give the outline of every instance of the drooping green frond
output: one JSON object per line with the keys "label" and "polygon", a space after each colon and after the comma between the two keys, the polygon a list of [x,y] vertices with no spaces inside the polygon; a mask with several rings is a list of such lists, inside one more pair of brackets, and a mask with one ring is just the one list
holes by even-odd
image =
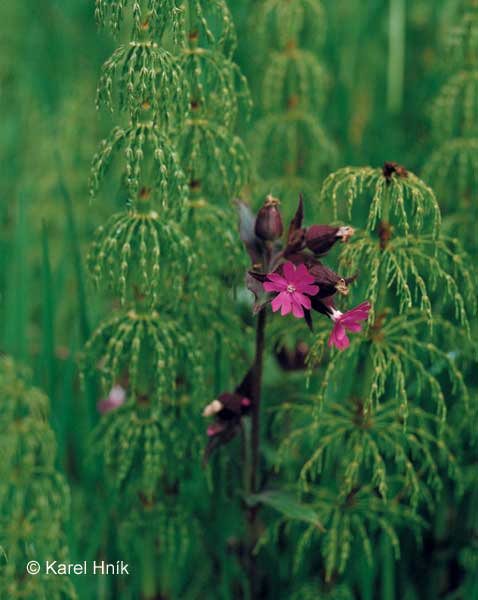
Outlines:
{"label": "drooping green frond", "polygon": [[280,196],[287,212],[291,211],[298,196],[291,191],[297,188],[299,193],[306,194],[307,190],[314,190],[328,171],[336,166],[337,149],[322,122],[321,115],[329,86],[329,76],[318,55],[318,50],[325,37],[325,13],[319,0],[299,0],[291,2],[282,2],[278,0],[267,0],[259,4],[251,16],[257,34],[254,43],[259,43],[260,55],[258,62],[261,70],[257,80],[256,93],[262,112],[253,129],[250,142],[258,181],[254,190],[258,198],[262,197],[264,188],[268,194],[280,186]]}
{"label": "drooping green frond", "polygon": [[258,38],[269,46],[282,49],[295,45],[300,41],[301,45],[317,48],[321,46],[324,40],[326,27],[326,18],[321,2],[317,0],[297,0],[286,2],[282,0],[265,0],[259,8],[256,18],[255,25],[258,29]]}
{"label": "drooping green frond", "polygon": [[239,114],[245,119],[249,115],[252,105],[247,81],[235,63],[216,50],[198,47],[191,47],[183,50],[180,60],[184,78],[188,82],[189,92],[189,103],[194,117],[208,119],[227,129],[234,128]]}
{"label": "drooping green frond", "polygon": [[465,8],[463,17],[460,22],[454,27],[450,33],[448,42],[451,53],[456,63],[463,64],[474,65],[478,54],[478,11],[474,0],[464,0]]}
{"label": "drooping green frond", "polygon": [[373,538],[380,532],[386,535],[392,546],[397,559],[400,555],[398,531],[401,527],[408,527],[419,537],[423,522],[407,505],[396,500],[385,503],[371,493],[371,489],[365,486],[352,491],[343,503],[331,490],[320,490],[315,493],[313,502],[327,531],[323,534],[309,526],[303,535],[297,551],[297,562],[301,554],[308,551],[309,544],[316,536],[320,536],[321,552],[325,563],[326,579],[330,580],[335,570],[344,573],[351,554],[352,546],[356,544],[361,547],[369,562],[373,562]]}
{"label": "drooping green frond", "polygon": [[432,306],[433,297],[439,296],[441,304],[450,306],[459,322],[469,334],[469,319],[476,311],[476,298],[474,280],[468,264],[468,258],[455,239],[444,237],[435,238],[433,234],[425,234],[402,237],[394,237],[383,249],[373,232],[365,232],[356,236],[355,240],[344,246],[341,256],[341,271],[351,273],[366,272],[369,277],[365,294],[373,306],[377,305],[380,291],[384,286],[395,292],[398,302],[399,311],[403,313],[415,307],[420,308],[427,316],[429,320],[433,321]]}
{"label": "drooping green frond", "polygon": [[129,519],[120,523],[118,533],[120,547],[131,556],[141,555],[145,550],[151,552],[150,543],[153,548],[159,547],[159,555],[160,561],[153,564],[154,570],[160,569],[163,579],[167,579],[178,568],[187,568],[187,562],[192,552],[200,547],[201,539],[201,532],[199,524],[193,515],[182,507],[184,500],[173,486],[169,491],[169,496],[162,497],[160,502],[157,498],[136,497],[133,502],[125,503],[121,508],[129,515]]}
{"label": "drooping green frond", "polygon": [[101,182],[110,166],[113,155],[121,150],[123,155],[122,177],[128,192],[128,197],[131,205],[136,206],[140,192],[153,194],[152,202],[155,208],[174,207],[179,211],[183,208],[186,198],[187,190],[177,154],[170,142],[164,135],[160,127],[152,121],[148,123],[135,123],[126,128],[115,127],[110,136],[102,142],[98,152],[93,159],[90,185],[91,195],[96,195]]}
{"label": "drooping green frond", "polygon": [[[237,231],[237,211],[235,206],[218,207],[200,200],[196,202],[192,199],[192,204],[195,209],[190,221],[190,233],[195,241],[194,249],[197,254],[196,260],[203,265],[202,269],[207,269],[207,273],[219,277],[230,292],[231,286],[243,284],[244,274],[249,264]],[[217,262],[211,260],[218,248],[221,248],[221,260]]]}
{"label": "drooping green frond", "polygon": [[280,454],[285,457],[297,446],[296,453],[301,456],[310,456],[301,471],[301,481],[307,492],[323,473],[328,471],[336,456],[341,455],[339,472],[334,468],[335,476],[339,482],[340,494],[345,498],[362,481],[371,481],[384,501],[389,497],[389,488],[398,477],[402,478],[404,483],[403,497],[409,498],[412,507],[416,509],[420,501],[431,502],[440,492],[443,485],[441,472],[444,468],[453,476],[457,476],[457,460],[447,446],[446,438],[450,431],[443,432],[440,418],[416,406],[410,406],[406,427],[398,400],[391,400],[373,410],[364,406],[361,400],[351,400],[345,403],[326,403],[320,412],[312,405],[291,405],[292,417],[296,413],[296,427],[284,441]]}
{"label": "drooping green frond", "polygon": [[178,128],[187,111],[186,98],[187,97],[177,60],[172,54],[160,47],[156,42],[146,41],[138,42],[134,41],[117,48],[112,56],[104,64],[97,92],[97,109],[104,105],[112,111],[116,108],[127,111],[134,122],[146,111],[151,120],[160,124],[162,129],[172,126]]}
{"label": "drooping green frond", "polygon": [[171,29],[177,34],[184,22],[184,11],[179,0],[95,0],[95,15],[98,25],[109,28],[114,35],[118,34],[124,21],[128,23],[132,18],[132,38],[147,33],[153,37],[161,37],[166,29]]}
{"label": "drooping green frond", "polygon": [[[321,486],[308,495],[307,508],[314,511],[323,528],[318,528],[316,524],[302,523],[280,518],[264,532],[260,542],[260,546],[278,541],[279,532],[283,532],[285,523],[285,533],[297,532],[300,537],[295,549],[294,562],[296,569],[304,562],[306,555],[317,550],[318,543],[325,572],[325,580],[329,582],[334,574],[344,574],[353,551],[364,554],[370,566],[374,561],[373,543],[378,534],[382,533],[389,539],[396,558],[400,557],[400,546],[398,536],[399,529],[405,527],[414,531],[419,540],[424,521],[404,503],[400,502],[399,496],[386,503],[376,495],[373,488],[365,485],[357,487],[344,499],[330,482],[327,487]],[[394,493],[400,492],[401,486],[399,480],[394,487]]]}
{"label": "drooping green frond", "polygon": [[181,142],[181,151],[185,171],[192,193],[201,195],[224,204],[224,200],[228,201],[239,192],[246,182],[249,161],[245,146],[240,138],[230,133],[228,129],[206,119],[197,119],[193,118],[187,121]]}
{"label": "drooping green frond", "polygon": [[227,3],[222,0],[190,0],[189,5],[189,17],[187,41],[181,55],[182,74],[188,84],[190,113],[182,131],[180,149],[182,164],[189,183],[192,206],[211,202],[217,206],[226,206],[235,194],[239,193],[248,179],[249,163],[245,148],[240,138],[234,134],[239,117],[246,117],[250,110],[251,103],[247,82],[237,66],[231,59],[236,40],[235,31]]}
{"label": "drooping green frond", "polygon": [[[464,242],[467,248],[475,248],[476,244],[474,231],[467,224],[475,221],[477,206],[475,197],[478,189],[477,175],[478,169],[478,130],[476,126],[478,111],[478,70],[475,65],[478,54],[478,11],[474,2],[465,2],[464,13],[457,27],[452,31],[451,38],[452,55],[454,59],[451,63],[451,73],[436,98],[432,114],[432,132],[439,144],[425,164],[423,173],[428,183],[434,187],[445,210],[446,218],[451,213],[455,213],[451,222],[446,223],[448,231],[455,233],[465,231]],[[468,216],[463,221],[462,216]]]}
{"label": "drooping green frond", "polygon": [[427,182],[440,192],[440,200],[448,210],[458,205],[471,212],[475,210],[472,198],[478,192],[478,138],[465,139],[459,138],[448,141],[437,148],[427,161],[424,168],[423,177]]}
{"label": "drooping green frond", "polygon": [[477,137],[478,131],[477,127],[478,113],[478,71],[463,70],[458,72],[450,78],[441,90],[434,104],[432,116],[432,122],[434,133],[440,138],[459,137],[470,138]]}
{"label": "drooping green frond", "polygon": [[309,113],[322,109],[326,99],[329,82],[328,76],[322,64],[318,62],[314,53],[308,49],[294,48],[286,52],[274,52],[270,54],[268,66],[262,84],[261,100],[264,111],[276,112],[285,110],[295,101],[300,106],[300,110]]}
{"label": "drooping green frond", "polygon": [[140,399],[144,396],[155,402],[161,402],[163,397],[173,395],[181,380],[183,370],[194,374],[194,388],[200,395],[202,376],[197,346],[190,332],[183,331],[179,325],[165,314],[153,311],[142,314],[133,309],[123,313],[100,325],[86,345],[83,360],[83,368],[86,373],[99,370],[103,392],[106,396],[114,384],[126,376],[128,381],[127,390],[131,398]]}
{"label": "drooping green frond", "polygon": [[[434,403],[439,418],[444,422],[447,411],[447,400],[442,375],[446,373],[452,394],[466,405],[468,404],[468,392],[454,355],[450,353],[450,349],[457,350],[463,348],[463,337],[459,337],[457,331],[445,321],[436,316],[434,328],[436,335],[440,335],[439,345],[430,340],[430,330],[427,315],[420,311],[413,311],[407,315],[387,317],[387,312],[377,315],[375,324],[368,330],[369,340],[354,336],[347,354],[339,353],[327,364],[322,378],[319,402],[325,402],[329,394],[338,393],[342,398],[350,395],[357,396],[368,410],[376,406],[383,400],[392,398],[400,404],[400,416],[406,420],[412,405],[411,398],[425,397]],[[351,364],[360,365],[367,361],[371,366],[365,386],[357,389],[346,379]],[[322,360],[328,331],[318,335],[311,352],[311,365]],[[447,343],[446,348],[441,347],[443,342]]]}
{"label": "drooping green frond", "polygon": [[27,576],[25,571],[28,561],[33,560],[42,565],[46,560],[68,562],[68,553],[65,538],[65,523],[69,510],[69,490],[63,476],[55,470],[56,445],[53,432],[47,420],[49,402],[45,395],[29,385],[27,373],[16,366],[12,359],[0,357],[0,453],[0,597],[12,599],[21,598],[47,600],[75,599],[76,595],[70,579],[42,572],[35,576]]}
{"label": "drooping green frond", "polygon": [[190,45],[206,47],[212,47],[230,57],[236,48],[237,38],[233,20],[228,6],[226,0],[185,0],[182,5],[187,7],[187,12],[189,23],[188,40]]}
{"label": "drooping green frond", "polygon": [[280,176],[287,178],[300,176],[310,178],[310,174],[323,172],[335,164],[337,155],[337,148],[314,117],[306,113],[291,111],[285,119],[282,115],[275,114],[267,117],[257,124],[257,143],[253,150],[256,167],[260,173],[267,172],[270,178]]}
{"label": "drooping green frond", "polygon": [[[88,256],[90,270],[98,286],[104,279],[114,291],[119,293],[123,305],[132,291],[141,289],[143,294],[149,297],[154,306],[160,299],[164,307],[166,298],[179,298],[191,262],[191,248],[190,243],[173,220],[164,220],[165,213],[161,215],[155,211],[145,212],[127,212],[113,215],[105,225],[98,228]],[[180,268],[162,259],[169,256],[175,256],[181,266]]]}
{"label": "drooping green frond", "polygon": [[[161,486],[174,486],[189,470],[188,461],[183,461],[186,455],[199,462],[201,438],[197,427],[198,415],[191,405],[191,398],[186,396],[179,402],[170,400],[167,396],[163,396],[159,404],[153,406],[129,403],[103,416],[94,434],[93,446],[95,454],[102,456],[106,476],[118,488],[127,488],[128,497],[143,494],[148,499],[154,498],[155,493],[161,493]],[[178,418],[183,423],[184,431],[179,431],[177,427]]]}
{"label": "drooping green frond", "polygon": [[329,175],[324,183],[321,196],[321,203],[331,206],[334,219],[352,221],[358,225],[360,222],[354,212],[357,204],[362,208],[369,205],[367,222],[363,225],[370,231],[374,231],[381,219],[385,218],[390,219],[392,226],[404,234],[429,232],[436,236],[439,230],[441,220],[439,207],[433,191],[425,183],[412,173],[405,171],[401,173],[393,172],[386,176],[383,169],[367,167],[347,167]]}

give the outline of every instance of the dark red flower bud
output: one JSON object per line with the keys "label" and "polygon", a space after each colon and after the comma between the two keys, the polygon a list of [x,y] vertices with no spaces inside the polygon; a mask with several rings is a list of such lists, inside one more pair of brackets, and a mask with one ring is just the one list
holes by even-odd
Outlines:
{"label": "dark red flower bud", "polygon": [[268,195],[263,206],[258,213],[255,224],[255,232],[256,236],[265,241],[274,241],[280,238],[283,233],[283,222],[279,207],[280,201],[271,195]]}
{"label": "dark red flower bud", "polygon": [[354,229],[348,226],[342,227],[334,227],[326,225],[313,225],[306,230],[305,241],[307,248],[319,256],[325,256],[337,241],[346,242],[354,233]]}
{"label": "dark red flower bud", "polygon": [[241,416],[249,412],[251,403],[250,399],[237,393],[229,393],[227,392],[222,394],[216,399],[206,406],[203,412],[204,417],[214,416],[221,421],[230,421],[239,420]]}
{"label": "dark red flower bud", "polygon": [[[206,406],[203,412],[203,416],[208,417],[214,416],[214,422],[207,427],[207,434],[209,441],[206,447],[204,455],[204,461],[206,463],[212,451],[219,446],[230,442],[237,434],[240,429],[241,418],[249,413],[251,408],[251,400],[247,397],[237,392],[232,393],[228,392],[222,394],[216,399]],[[237,387],[239,392],[242,386]]]}
{"label": "dark red flower bud", "polygon": [[408,178],[408,172],[406,168],[399,164],[392,161],[388,161],[384,163],[382,171],[383,175],[389,184],[390,183],[393,175],[395,175],[401,178]]}
{"label": "dark red flower bud", "polygon": [[319,292],[316,298],[325,298],[333,295],[338,292],[339,294],[346,295],[349,293],[348,284],[356,280],[357,274],[349,278],[344,278],[339,275],[321,263],[318,262],[309,268],[309,272],[314,276],[315,282],[319,287]]}

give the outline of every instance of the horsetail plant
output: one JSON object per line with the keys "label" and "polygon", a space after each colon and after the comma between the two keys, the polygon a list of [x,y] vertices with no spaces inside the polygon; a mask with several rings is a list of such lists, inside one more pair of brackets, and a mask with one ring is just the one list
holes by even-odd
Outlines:
{"label": "horsetail plant", "polygon": [[[436,147],[424,166],[423,176],[437,189],[445,213],[444,224],[450,237],[460,236],[468,250],[476,255],[477,248],[475,225],[477,213],[478,173],[478,131],[476,125],[476,118],[478,114],[478,70],[476,64],[478,53],[478,2],[474,0],[464,0],[460,5],[460,20],[448,34],[448,63],[442,70],[446,73],[447,78],[434,103],[432,115],[432,133]],[[463,457],[464,493],[450,496],[460,505],[460,517],[453,528],[453,541],[460,566],[464,573],[458,592],[464,597],[473,596],[478,588],[478,580],[475,567],[478,555],[476,540],[476,527],[472,514],[478,491],[478,479],[476,475],[476,448],[474,431],[468,425],[476,420],[476,346],[473,354],[461,351],[458,355],[464,363],[467,384],[473,388],[472,420],[463,422],[458,411],[453,412],[455,429],[460,432],[458,449]],[[442,513],[450,509],[444,500]],[[476,318],[472,325],[473,332],[476,332]]]}
{"label": "horsetail plant", "polygon": [[306,199],[312,199],[321,180],[336,161],[337,149],[325,129],[321,120],[329,86],[329,76],[319,58],[319,53],[325,37],[326,27],[326,16],[320,0],[294,0],[287,2],[268,0],[254,7],[251,17],[255,24],[260,61],[257,66],[260,73],[255,87],[259,112],[259,118],[251,138],[251,145],[254,149],[253,155],[262,194],[271,192],[279,197],[286,207],[292,210],[297,194],[302,193]]}
{"label": "horsetail plant", "polygon": [[[440,211],[432,190],[402,166],[388,161],[382,169],[345,168],[329,176],[324,183],[321,200],[332,211],[331,218],[354,223],[354,228],[347,225],[305,225],[302,199],[288,230],[285,244],[279,242],[284,228],[277,199],[269,197],[255,218],[245,204],[240,203],[241,235],[253,265],[248,274],[248,286],[257,298],[253,310],[258,314],[255,361],[243,380],[233,391],[223,393],[205,408],[204,415],[215,419],[207,431],[209,439],[207,454],[234,438],[242,429],[251,464],[246,463],[249,535],[247,568],[250,597],[256,597],[263,584],[256,554],[263,545],[282,544],[284,528],[295,541],[293,565],[295,572],[307,572],[313,567],[307,558],[316,544],[320,552],[322,580],[314,584],[320,597],[329,597],[352,558],[362,555],[369,564],[373,563],[373,542],[380,539],[385,551],[399,557],[401,529],[410,528],[419,536],[426,523],[423,512],[434,505],[446,478],[462,484],[446,417],[450,394],[468,407],[468,394],[463,377],[451,353],[462,338],[461,329],[469,334],[468,318],[477,308],[474,290],[464,256],[441,235]],[[310,369],[319,369],[319,392],[276,406],[276,419],[289,415],[285,438],[279,439],[278,468],[289,473],[291,464],[299,468],[299,489],[292,482],[283,489],[261,489],[260,413],[267,307],[271,303],[272,311],[304,320],[316,337],[308,357]],[[338,241],[344,242],[338,275],[321,261]],[[437,294],[454,309],[449,320],[435,315],[431,306]],[[259,522],[259,506],[268,506],[282,515],[266,528]],[[342,312],[353,287],[360,291],[358,307]],[[315,311],[328,318],[330,325],[311,317]],[[350,377],[350,373],[362,373],[361,379]]]}
{"label": "horsetail plant", "polygon": [[2,432],[0,444],[0,509],[0,594],[2,598],[75,599],[76,595],[72,583],[68,578],[41,572],[32,577],[26,574],[27,562],[34,560],[41,566],[47,562],[68,562],[68,552],[65,533],[65,527],[69,514],[69,489],[63,477],[55,468],[56,447],[54,434],[48,422],[49,404],[48,398],[39,390],[30,386],[28,374],[16,365],[12,359],[2,356],[0,360],[0,424]]}
{"label": "horsetail plant", "polygon": [[192,300],[186,307],[190,324],[201,343],[210,346],[215,358],[212,362],[205,356],[204,367],[209,380],[213,379],[216,391],[220,389],[222,379],[226,376],[222,348],[227,340],[233,340],[237,352],[229,364],[234,365],[242,354],[244,333],[231,292],[240,282],[241,247],[233,225],[237,217],[232,200],[242,190],[249,177],[249,159],[243,142],[236,132],[238,120],[247,121],[251,108],[251,100],[247,82],[232,58],[237,42],[235,29],[226,0],[189,0],[183,3],[185,18],[185,31],[178,57],[187,94],[188,114],[181,131],[180,142],[181,164],[186,175],[189,192],[187,230],[194,247],[194,274],[188,281],[187,293]]}
{"label": "horsetail plant", "polygon": [[[320,394],[311,401],[285,406],[295,418],[295,426],[282,444],[283,460],[294,449],[298,456],[308,456],[299,472],[304,494],[326,532],[322,533],[313,525],[306,526],[298,542],[296,566],[302,564],[315,539],[322,553],[325,581],[334,580],[346,570],[350,556],[363,551],[371,564],[373,540],[382,535],[398,558],[400,549],[398,529],[407,525],[418,532],[424,523],[420,507],[433,504],[443,486],[443,477],[459,478],[459,469],[450,444],[450,433],[446,421],[449,396],[457,397],[467,408],[468,394],[463,377],[451,353],[469,334],[468,317],[476,310],[476,298],[464,255],[440,233],[440,214],[433,191],[401,165],[388,162],[382,169],[362,168],[345,168],[329,176],[323,184],[321,200],[335,219],[351,219],[359,230],[341,252],[340,271],[360,272],[358,289],[371,303],[370,317],[365,336],[355,336],[334,354],[325,362],[328,332],[319,331],[310,353],[310,366],[317,365],[321,370]],[[452,307],[449,321],[434,314],[431,303],[438,296]],[[361,373],[361,378],[350,377],[350,373]],[[350,330],[356,330],[352,319]]]}
{"label": "horsetail plant", "polygon": [[464,228],[467,232],[466,240],[471,249],[476,249],[476,238],[473,227],[469,228],[476,218],[477,210],[476,195],[478,191],[478,133],[476,124],[478,113],[478,69],[476,65],[478,54],[478,3],[474,0],[465,0],[462,4],[462,15],[460,21],[449,34],[447,67],[443,69],[449,75],[434,102],[432,114],[432,131],[436,148],[425,164],[423,176],[436,190],[444,209],[446,219],[445,224],[453,236]]}
{"label": "horsetail plant", "polygon": [[131,552],[140,539],[136,557],[139,589],[148,596],[156,594],[159,586],[172,585],[166,577],[159,583],[157,561],[164,567],[185,557],[185,541],[191,540],[192,525],[187,531],[181,523],[180,481],[185,479],[191,465],[182,458],[199,447],[193,398],[202,391],[202,371],[196,342],[186,322],[184,291],[192,261],[192,246],[184,231],[188,206],[188,189],[179,151],[181,132],[186,120],[188,91],[179,58],[161,45],[169,36],[179,45],[185,30],[186,8],[173,0],[126,3],[96,0],[96,14],[99,24],[118,34],[123,21],[131,26],[131,38],[117,49],[104,66],[98,89],[97,104],[109,108],[122,122],[101,145],[92,165],[91,192],[95,195],[115,156],[121,159],[115,172],[121,176],[118,198],[125,207],[98,230],[89,257],[92,276],[99,285],[104,283],[119,297],[121,309],[98,327],[87,344],[84,353],[84,373],[89,376],[99,373],[103,400],[97,405],[102,416],[95,435],[95,451],[103,456],[107,480],[117,494],[119,541],[125,551]]}

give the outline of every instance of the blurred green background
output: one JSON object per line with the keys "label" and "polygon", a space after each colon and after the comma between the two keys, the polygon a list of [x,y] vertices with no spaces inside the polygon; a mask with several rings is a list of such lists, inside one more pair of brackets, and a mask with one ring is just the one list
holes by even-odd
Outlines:
{"label": "blurred green background", "polygon": [[[115,41],[105,32],[97,32],[91,0],[44,0],[21,2],[2,0],[0,6],[0,338],[0,352],[10,355],[33,371],[33,382],[47,393],[51,402],[50,421],[58,442],[58,468],[65,473],[72,490],[72,514],[67,533],[72,560],[83,560],[96,555],[104,525],[102,503],[108,501],[92,487],[98,479],[98,467],[86,461],[90,434],[97,419],[95,390],[81,390],[77,366],[77,356],[93,327],[110,308],[106,300],[93,290],[84,268],[86,250],[96,227],[112,213],[113,197],[106,192],[92,202],[87,191],[90,163],[99,141],[112,125],[108,115],[97,113],[94,100],[101,65],[115,48]],[[319,55],[330,77],[322,119],[338,149],[337,165],[381,165],[384,160],[398,161],[418,174],[433,148],[430,126],[430,106],[448,72],[442,42],[459,8],[459,0],[324,0],[328,23],[326,42]],[[255,43],[254,24],[250,18],[255,0],[234,0],[230,3],[239,36],[236,60],[249,80],[254,100],[258,100],[262,57]],[[83,579],[77,587],[81,598],[102,597],[96,580]],[[257,102],[251,121],[242,123],[240,133],[250,148],[254,141],[253,125],[261,113]],[[245,192],[255,201],[254,192]]]}

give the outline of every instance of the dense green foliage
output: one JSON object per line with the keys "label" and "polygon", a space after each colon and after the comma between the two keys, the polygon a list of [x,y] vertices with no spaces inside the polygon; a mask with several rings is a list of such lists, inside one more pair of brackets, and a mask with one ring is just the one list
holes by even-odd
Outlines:
{"label": "dense green foliage", "polygon": [[[48,598],[177,600],[279,598],[299,600],[467,600],[478,597],[477,462],[476,280],[478,193],[478,1],[332,0],[46,0],[28,7],[22,2],[1,2],[0,17],[8,26],[0,42],[0,394],[0,598]],[[249,260],[241,240],[255,223],[245,204],[239,204],[242,226],[239,233],[237,197],[259,210],[268,194],[280,198],[286,229],[303,194],[306,227],[319,222],[356,230],[333,248],[325,263],[338,273],[336,306],[344,311],[368,299],[373,307],[366,325],[343,352],[328,347],[332,322],[319,314],[311,332],[303,319],[252,310],[253,298],[244,282]],[[226,391],[256,399],[262,374],[261,420],[239,416],[230,435],[213,438],[202,410]],[[129,563],[129,575],[28,575],[25,570],[29,560],[79,563],[103,560]],[[265,331],[263,375],[261,338]]]}

